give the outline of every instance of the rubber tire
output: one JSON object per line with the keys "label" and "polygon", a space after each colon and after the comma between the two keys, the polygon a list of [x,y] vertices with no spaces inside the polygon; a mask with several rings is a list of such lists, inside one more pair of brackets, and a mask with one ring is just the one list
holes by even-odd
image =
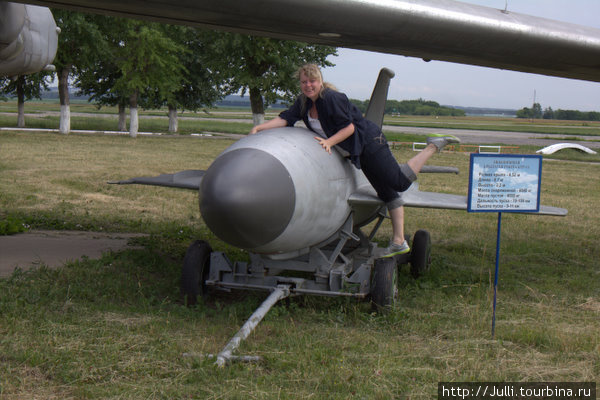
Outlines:
{"label": "rubber tire", "polygon": [[385,312],[395,305],[398,298],[398,286],[397,282],[398,278],[398,269],[394,258],[380,258],[375,260],[371,285],[371,300],[374,309],[379,312]]}
{"label": "rubber tire", "polygon": [[191,306],[197,304],[198,296],[207,297],[208,291],[205,282],[209,276],[210,266],[210,256],[213,250],[206,241],[197,240],[188,247],[183,262],[181,277],[181,292],[185,301],[186,305]]}
{"label": "rubber tire", "polygon": [[413,240],[411,251],[411,268],[410,266],[411,275],[415,278],[419,277],[429,270],[431,259],[431,238],[429,232],[425,230],[420,230],[415,233]]}

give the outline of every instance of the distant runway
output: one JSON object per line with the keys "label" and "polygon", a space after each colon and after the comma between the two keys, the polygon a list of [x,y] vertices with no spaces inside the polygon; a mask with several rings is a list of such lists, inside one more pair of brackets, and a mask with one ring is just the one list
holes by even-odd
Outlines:
{"label": "distant runway", "polygon": [[[440,133],[452,135],[459,137],[464,144],[481,144],[485,145],[490,144],[501,143],[509,145],[533,145],[542,148],[555,143],[569,143],[569,135],[559,135],[541,134],[526,132],[498,131],[457,129],[419,127],[392,126],[384,125],[384,131],[409,133],[423,135],[425,136],[434,133]],[[584,139],[571,142],[591,148],[600,148],[600,136],[594,136],[576,135],[577,139]],[[556,136],[556,139],[543,139]]]}

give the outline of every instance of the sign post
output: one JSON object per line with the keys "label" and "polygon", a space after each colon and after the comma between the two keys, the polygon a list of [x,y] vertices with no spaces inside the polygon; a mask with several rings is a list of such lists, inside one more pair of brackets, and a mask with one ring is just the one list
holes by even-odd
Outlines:
{"label": "sign post", "polygon": [[492,340],[495,335],[495,324],[497,289],[499,270],[501,227],[502,212],[539,212],[541,179],[542,155],[476,154],[472,153],[470,160],[470,169],[468,199],[468,212],[498,212],[494,290],[492,326]]}

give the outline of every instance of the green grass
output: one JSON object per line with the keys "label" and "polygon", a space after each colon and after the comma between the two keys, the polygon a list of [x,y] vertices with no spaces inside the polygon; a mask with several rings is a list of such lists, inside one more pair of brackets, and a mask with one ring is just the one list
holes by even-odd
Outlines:
{"label": "green grass", "polygon": [[[0,397],[4,399],[41,398],[67,398],[322,399],[434,399],[438,381],[597,381],[600,374],[600,273],[598,269],[600,226],[596,203],[600,195],[600,164],[560,161],[543,162],[542,203],[569,209],[565,218],[505,214],[503,218],[502,245],[495,340],[491,340],[491,308],[497,216],[450,211],[407,209],[406,231],[429,230],[434,242],[432,270],[415,281],[405,267],[400,274],[401,303],[386,315],[373,314],[367,302],[301,296],[274,308],[238,352],[264,356],[259,364],[235,364],[219,370],[207,358],[182,356],[218,353],[266,296],[260,293],[219,294],[192,309],[181,305],[178,284],[180,266],[188,244],[199,237],[237,261],[247,255],[215,238],[200,219],[195,192],[162,188],[107,185],[105,181],[205,167],[233,141],[190,137],[124,137],[1,132],[0,137],[0,219],[35,228],[141,232],[149,235],[136,241],[143,249],[109,253],[97,260],[85,259],[52,271],[42,266],[34,271],[19,271],[0,281]],[[420,175],[421,189],[467,195],[469,155],[443,152],[431,164],[459,166],[461,175]],[[387,222],[376,239],[385,243],[391,230]],[[409,149],[394,150],[398,160],[405,160],[413,154]]]}
{"label": "green grass", "polygon": [[432,117],[406,116],[398,117],[386,116],[384,124],[392,126],[410,126],[453,129],[487,130],[492,131],[526,132],[556,135],[563,135],[568,137],[576,135],[600,136],[600,122],[582,121],[540,120],[533,121],[525,119],[490,117],[442,117],[438,118]]}

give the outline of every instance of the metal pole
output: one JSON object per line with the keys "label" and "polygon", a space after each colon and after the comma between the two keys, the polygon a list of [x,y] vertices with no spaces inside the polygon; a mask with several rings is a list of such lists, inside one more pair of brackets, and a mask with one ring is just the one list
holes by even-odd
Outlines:
{"label": "metal pole", "polygon": [[287,285],[278,285],[261,305],[246,322],[242,327],[217,356],[216,366],[223,367],[229,360],[233,359],[232,352],[240,346],[242,340],[246,339],[266,314],[279,300],[289,296],[290,294],[290,287]]}
{"label": "metal pole", "polygon": [[502,213],[499,211],[498,216],[497,233],[496,256],[495,274],[494,283],[493,311],[492,326],[492,339],[494,339],[495,333],[495,320],[496,310],[497,290],[499,270],[500,247],[501,227],[501,221]]}

